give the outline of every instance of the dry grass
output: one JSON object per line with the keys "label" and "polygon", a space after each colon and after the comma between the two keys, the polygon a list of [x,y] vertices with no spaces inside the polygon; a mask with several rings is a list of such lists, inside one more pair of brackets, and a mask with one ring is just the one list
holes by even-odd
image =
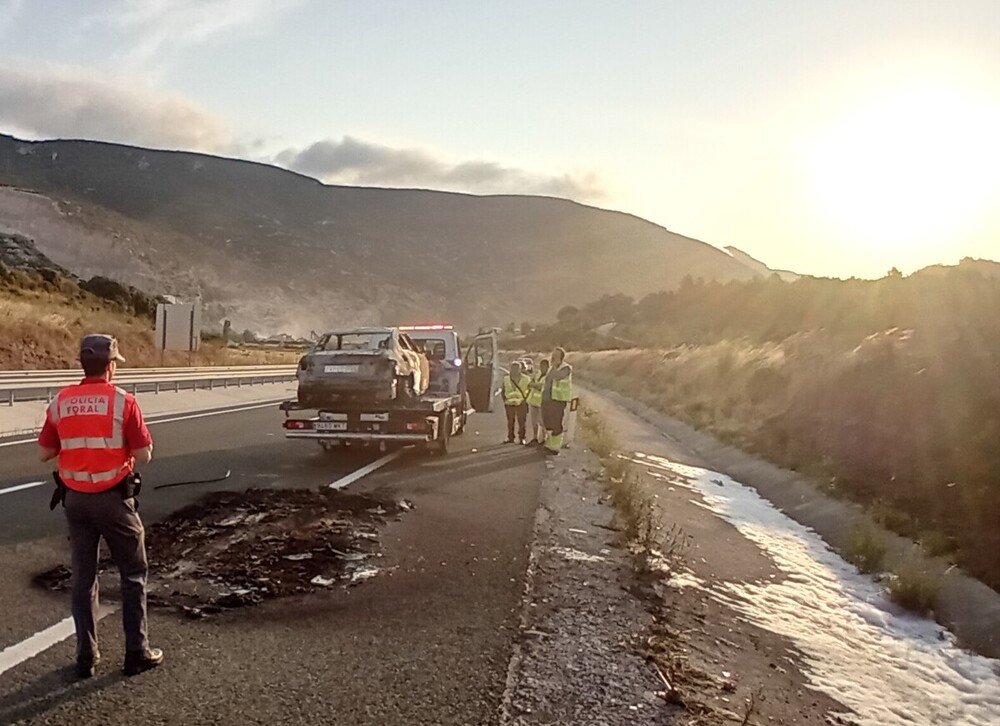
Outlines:
{"label": "dry grass", "polygon": [[[728,340],[669,348],[582,352],[571,354],[571,361],[582,376],[713,434],[719,439],[808,477],[832,495],[850,498],[867,506],[874,521],[901,535],[920,542],[928,553],[953,557],[955,562],[996,589],[1000,589],[1000,561],[994,555],[1000,543],[994,516],[1000,497],[995,474],[1000,458],[995,442],[1000,433],[1000,418],[993,403],[998,386],[989,348],[952,346],[939,348],[908,330],[889,329],[857,341],[820,332],[795,334],[779,342]],[[859,567],[877,567],[870,540],[861,547]]]}
{"label": "dry grass", "polygon": [[587,445],[599,458],[603,467],[602,480],[613,504],[624,542],[632,551],[636,570],[642,573],[658,570],[669,570],[674,562],[682,555],[685,539],[683,533],[677,526],[664,533],[656,501],[648,491],[627,457],[623,456],[617,441],[604,420],[594,411],[585,408],[581,416],[584,438]]}
{"label": "dry grass", "polygon": [[926,567],[915,561],[909,561],[897,568],[889,577],[886,589],[891,600],[906,609],[923,614],[932,612],[937,606],[938,599],[941,589],[941,580],[938,575],[927,570]]}
{"label": "dry grass", "polygon": [[855,526],[849,534],[848,541],[845,551],[845,558],[856,566],[860,572],[867,574],[877,573],[882,571],[887,550],[887,544],[884,536],[874,523],[866,521]]}

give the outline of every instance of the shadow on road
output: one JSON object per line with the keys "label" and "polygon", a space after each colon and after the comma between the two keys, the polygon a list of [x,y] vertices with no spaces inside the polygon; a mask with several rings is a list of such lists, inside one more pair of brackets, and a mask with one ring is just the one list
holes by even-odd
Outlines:
{"label": "shadow on road", "polygon": [[70,665],[44,674],[18,691],[0,698],[0,723],[14,723],[19,721],[35,719],[67,702],[101,691],[124,678],[119,672],[115,671],[87,680],[81,680],[76,677],[74,667]]}

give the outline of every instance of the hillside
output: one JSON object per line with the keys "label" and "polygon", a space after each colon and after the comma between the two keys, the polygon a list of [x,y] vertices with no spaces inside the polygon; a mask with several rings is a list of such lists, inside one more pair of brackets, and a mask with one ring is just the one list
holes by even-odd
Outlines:
{"label": "hillside", "polygon": [[[130,367],[165,365],[186,365],[189,361],[187,353],[169,352],[163,358],[153,345],[152,328],[156,299],[128,286],[100,277],[82,281],[56,266],[25,237],[0,233],[0,370],[75,368],[80,336],[93,332],[109,333],[119,338]],[[200,365],[226,365],[294,362],[296,353],[224,346],[220,340],[209,340],[190,361]]]}
{"label": "hillside", "polygon": [[211,319],[232,318],[234,327],[295,332],[366,322],[395,322],[429,318],[449,319],[464,327],[548,317],[567,304],[580,304],[606,293],[624,292],[636,296],[675,286],[687,275],[708,280],[748,279],[758,273],[722,251],[630,215],[593,208],[562,199],[513,196],[474,196],[444,192],[331,186],[272,166],[190,153],[158,151],[87,141],[26,142],[0,135],[0,229],[32,236],[42,253],[80,276],[106,275],[157,293],[205,297]]}
{"label": "hillside", "polygon": [[[905,277],[896,273],[879,280],[839,280],[803,278],[788,283],[774,277],[744,283],[683,285],[679,290],[650,295],[636,302],[622,296],[610,296],[565,313],[551,326],[538,326],[524,345],[542,351],[559,342],[573,347],[619,349],[575,354],[574,364],[595,379],[781,465],[813,476],[825,491],[869,505],[872,516],[899,533],[917,540],[932,554],[946,554],[1000,592],[1000,529],[996,526],[1000,504],[1000,377],[1000,287],[999,264],[987,261],[965,261],[958,266],[934,268]],[[610,332],[600,336],[594,327],[615,320]]]}

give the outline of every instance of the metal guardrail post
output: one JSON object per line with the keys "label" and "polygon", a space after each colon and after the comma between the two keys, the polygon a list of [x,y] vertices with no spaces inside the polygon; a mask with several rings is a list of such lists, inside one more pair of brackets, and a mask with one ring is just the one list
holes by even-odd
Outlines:
{"label": "metal guardrail post", "polygon": [[14,403],[14,390],[10,389],[8,393],[8,405],[13,407]]}

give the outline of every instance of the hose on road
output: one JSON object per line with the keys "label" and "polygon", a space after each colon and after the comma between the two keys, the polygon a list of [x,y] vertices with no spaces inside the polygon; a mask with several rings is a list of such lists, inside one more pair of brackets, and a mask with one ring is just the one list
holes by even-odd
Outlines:
{"label": "hose on road", "polygon": [[196,479],[157,485],[158,486],[152,487],[156,490],[198,484],[204,484],[220,482],[229,479],[231,475],[231,469],[227,467],[225,473],[220,477]]}

